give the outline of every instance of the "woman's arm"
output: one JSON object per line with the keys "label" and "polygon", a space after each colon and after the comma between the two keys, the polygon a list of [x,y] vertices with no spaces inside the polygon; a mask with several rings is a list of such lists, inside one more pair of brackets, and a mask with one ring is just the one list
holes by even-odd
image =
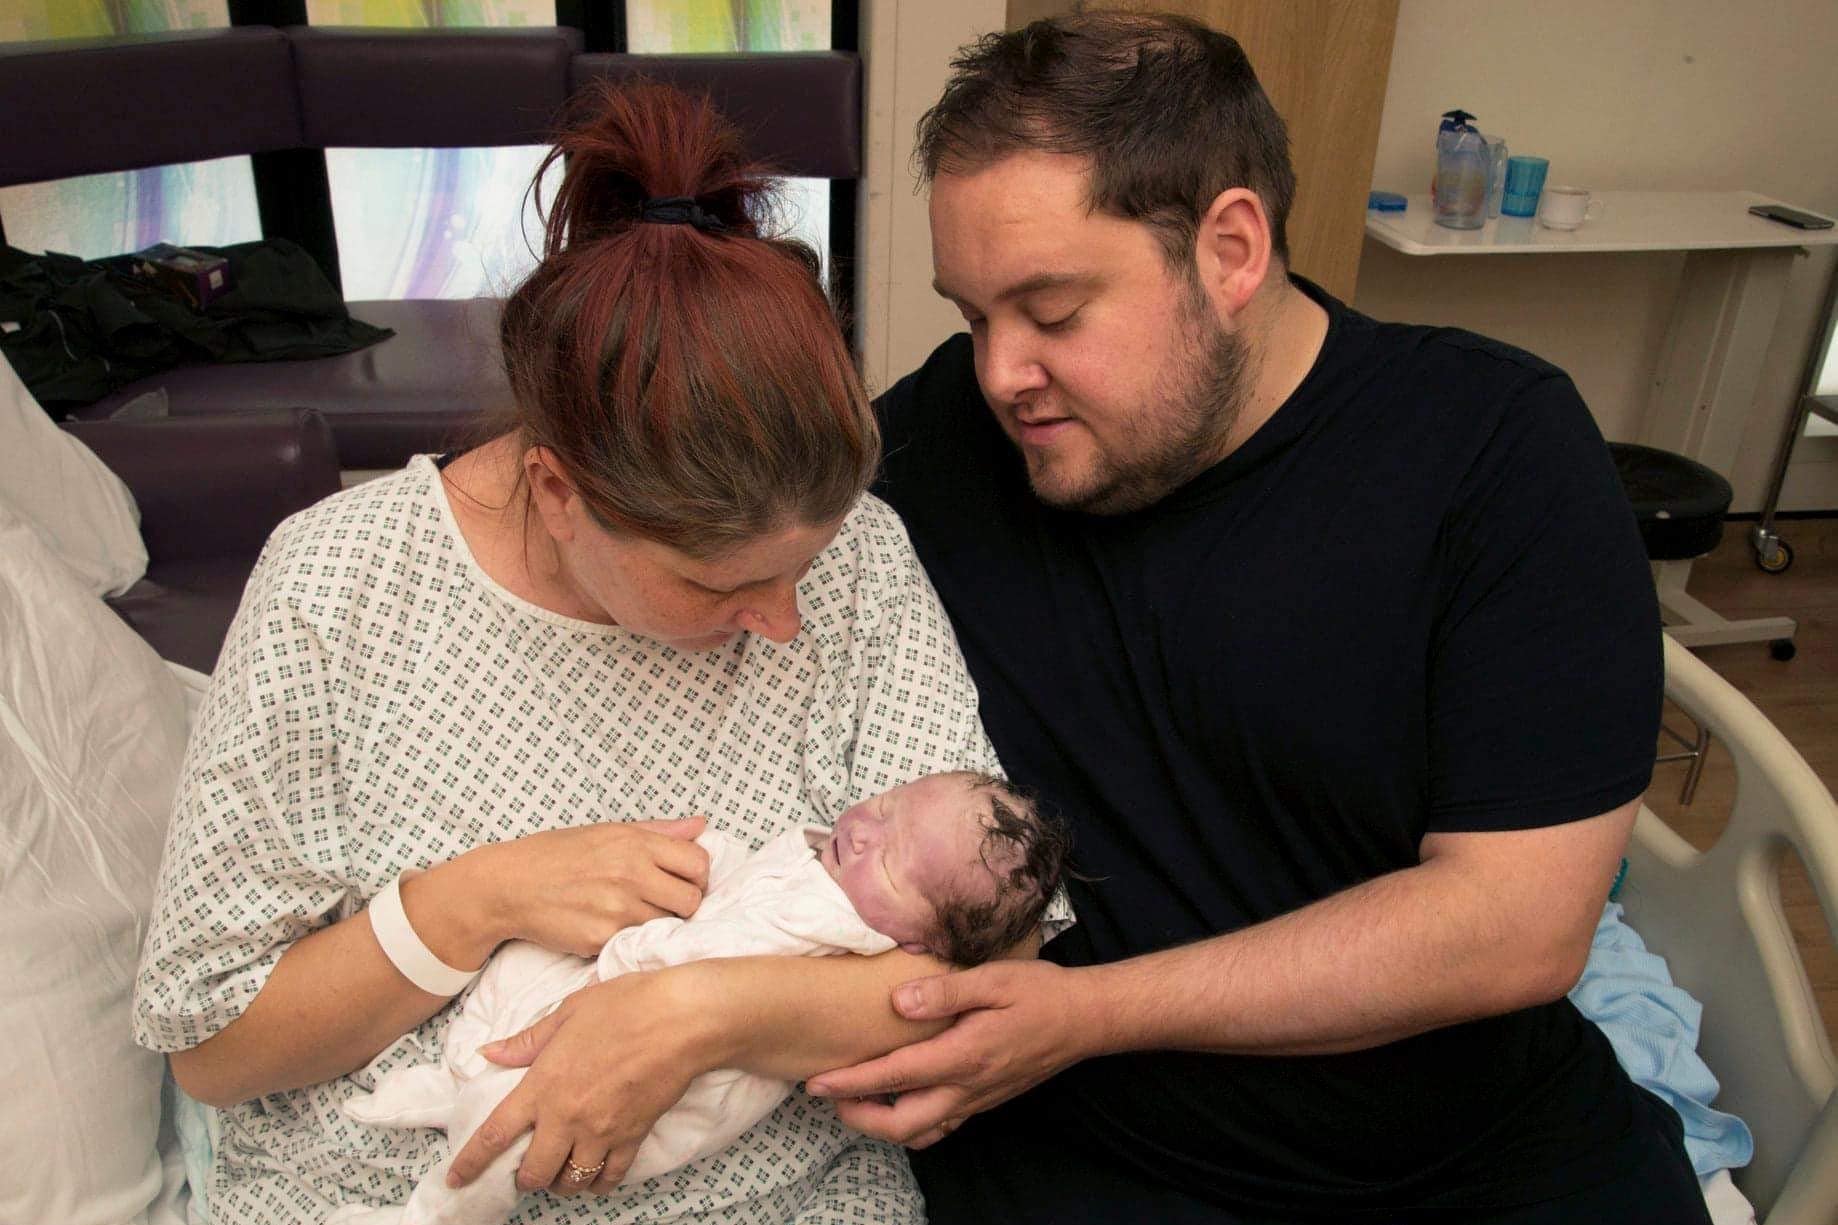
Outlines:
{"label": "woman's arm", "polygon": [[[681,1098],[691,1079],[720,1067],[791,1081],[878,1056],[942,1032],[950,1020],[912,1021],[897,1015],[890,1003],[893,987],[904,982],[950,969],[936,958],[896,950],[876,956],[717,958],[618,978],[578,991],[549,1017],[512,1038],[484,1047],[487,1057],[504,1066],[528,1066],[532,1070],[456,1156],[448,1179],[453,1186],[469,1183],[532,1126],[537,1130],[519,1170],[519,1185],[528,1191],[552,1184],[568,1159],[585,1168],[604,1158],[606,1165],[590,1191],[611,1192],[657,1119]],[[1031,959],[1040,945],[1031,939],[1009,955]]]}
{"label": "woman's arm", "polygon": [[[680,968],[699,971],[688,987],[703,999],[716,1002],[713,1011],[725,1032],[715,1037],[712,1067],[735,1067],[761,1075],[797,1081],[843,1066],[870,1050],[883,1054],[944,1031],[950,1019],[918,1022],[903,1017],[892,1008],[892,988],[905,982],[950,972],[954,967],[933,957],[896,950],[873,957],[774,958],[758,957],[704,961]],[[1005,955],[1004,960],[1031,960],[1037,956],[1041,941],[1034,936]]]}
{"label": "woman's arm", "polygon": [[[621,928],[668,913],[693,914],[706,884],[707,854],[689,840],[702,830],[698,820],[612,824],[551,831],[476,849],[401,883],[402,906],[417,934],[439,959],[463,969],[477,968],[504,939],[522,938],[565,951],[591,953]],[[175,1080],[194,1098],[219,1107],[332,1079],[362,1067],[397,1038],[445,1006],[448,997],[427,994],[402,977],[377,944],[367,913],[361,912],[301,938],[288,947],[249,1006],[226,1027],[196,1047],[170,1054]]]}
{"label": "woman's arm", "polygon": [[[288,948],[248,1008],[225,1028],[194,1048],[169,1054],[174,1079],[191,1096],[212,1106],[225,1107],[262,1095],[326,1081],[360,1068],[396,1039],[438,1011],[448,1000],[419,990],[397,971],[376,941],[365,911],[305,936]],[[481,964],[495,942],[478,901],[477,860],[468,854],[403,883],[403,909],[429,949],[449,963],[466,969]]]}

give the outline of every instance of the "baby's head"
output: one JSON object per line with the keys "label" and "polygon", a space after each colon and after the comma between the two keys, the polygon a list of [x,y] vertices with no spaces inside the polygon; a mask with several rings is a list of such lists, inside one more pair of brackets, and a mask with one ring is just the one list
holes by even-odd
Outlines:
{"label": "baby's head", "polygon": [[867,924],[911,951],[924,951],[962,966],[981,964],[1023,940],[1036,926],[1063,873],[1069,843],[1062,826],[1019,790],[992,776],[962,772],[927,776],[865,800],[841,815],[819,858]]}

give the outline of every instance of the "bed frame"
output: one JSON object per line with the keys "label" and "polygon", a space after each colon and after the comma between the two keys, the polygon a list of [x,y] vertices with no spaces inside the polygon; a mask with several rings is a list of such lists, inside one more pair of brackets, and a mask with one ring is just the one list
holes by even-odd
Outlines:
{"label": "bed frame", "polygon": [[1630,844],[1628,876],[1620,897],[1630,921],[1652,950],[1665,956],[1675,981],[1703,1003],[1700,1052],[1723,1086],[1715,1106],[1743,1117],[1755,1135],[1755,1159],[1734,1177],[1765,1225],[1834,1225],[1838,1218],[1838,1066],[1780,902],[1779,867],[1790,849],[1804,861],[1823,913],[1828,937],[1838,942],[1838,803],[1803,758],[1745,696],[1669,636],[1665,639],[1666,695],[1690,713],[1732,752],[1738,789],[1728,826],[1715,845],[1701,854],[1643,806]]}

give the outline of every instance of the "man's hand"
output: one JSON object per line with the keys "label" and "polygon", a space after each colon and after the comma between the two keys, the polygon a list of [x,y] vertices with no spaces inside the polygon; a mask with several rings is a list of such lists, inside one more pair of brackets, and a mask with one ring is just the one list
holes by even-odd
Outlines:
{"label": "man's hand", "polygon": [[[1011,960],[902,984],[892,993],[895,1010],[909,1020],[959,1018],[945,1033],[859,1065],[822,1074],[805,1085],[810,1094],[834,1098],[843,1122],[869,1135],[920,1149],[937,1142],[970,1116],[1010,1099],[1100,1049],[1089,993],[1081,1000],[1077,971],[1040,961]],[[888,1093],[899,1095],[891,1105],[877,1099]]]}

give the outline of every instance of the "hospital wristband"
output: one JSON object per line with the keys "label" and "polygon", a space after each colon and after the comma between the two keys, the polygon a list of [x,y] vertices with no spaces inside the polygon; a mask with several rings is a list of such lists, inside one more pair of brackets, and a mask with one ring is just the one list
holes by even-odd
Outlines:
{"label": "hospital wristband", "polygon": [[408,920],[400,896],[400,881],[421,873],[410,869],[394,879],[370,901],[367,910],[374,935],[386,956],[399,972],[418,988],[432,995],[450,997],[462,992],[481,971],[464,971],[450,966],[428,949]]}

